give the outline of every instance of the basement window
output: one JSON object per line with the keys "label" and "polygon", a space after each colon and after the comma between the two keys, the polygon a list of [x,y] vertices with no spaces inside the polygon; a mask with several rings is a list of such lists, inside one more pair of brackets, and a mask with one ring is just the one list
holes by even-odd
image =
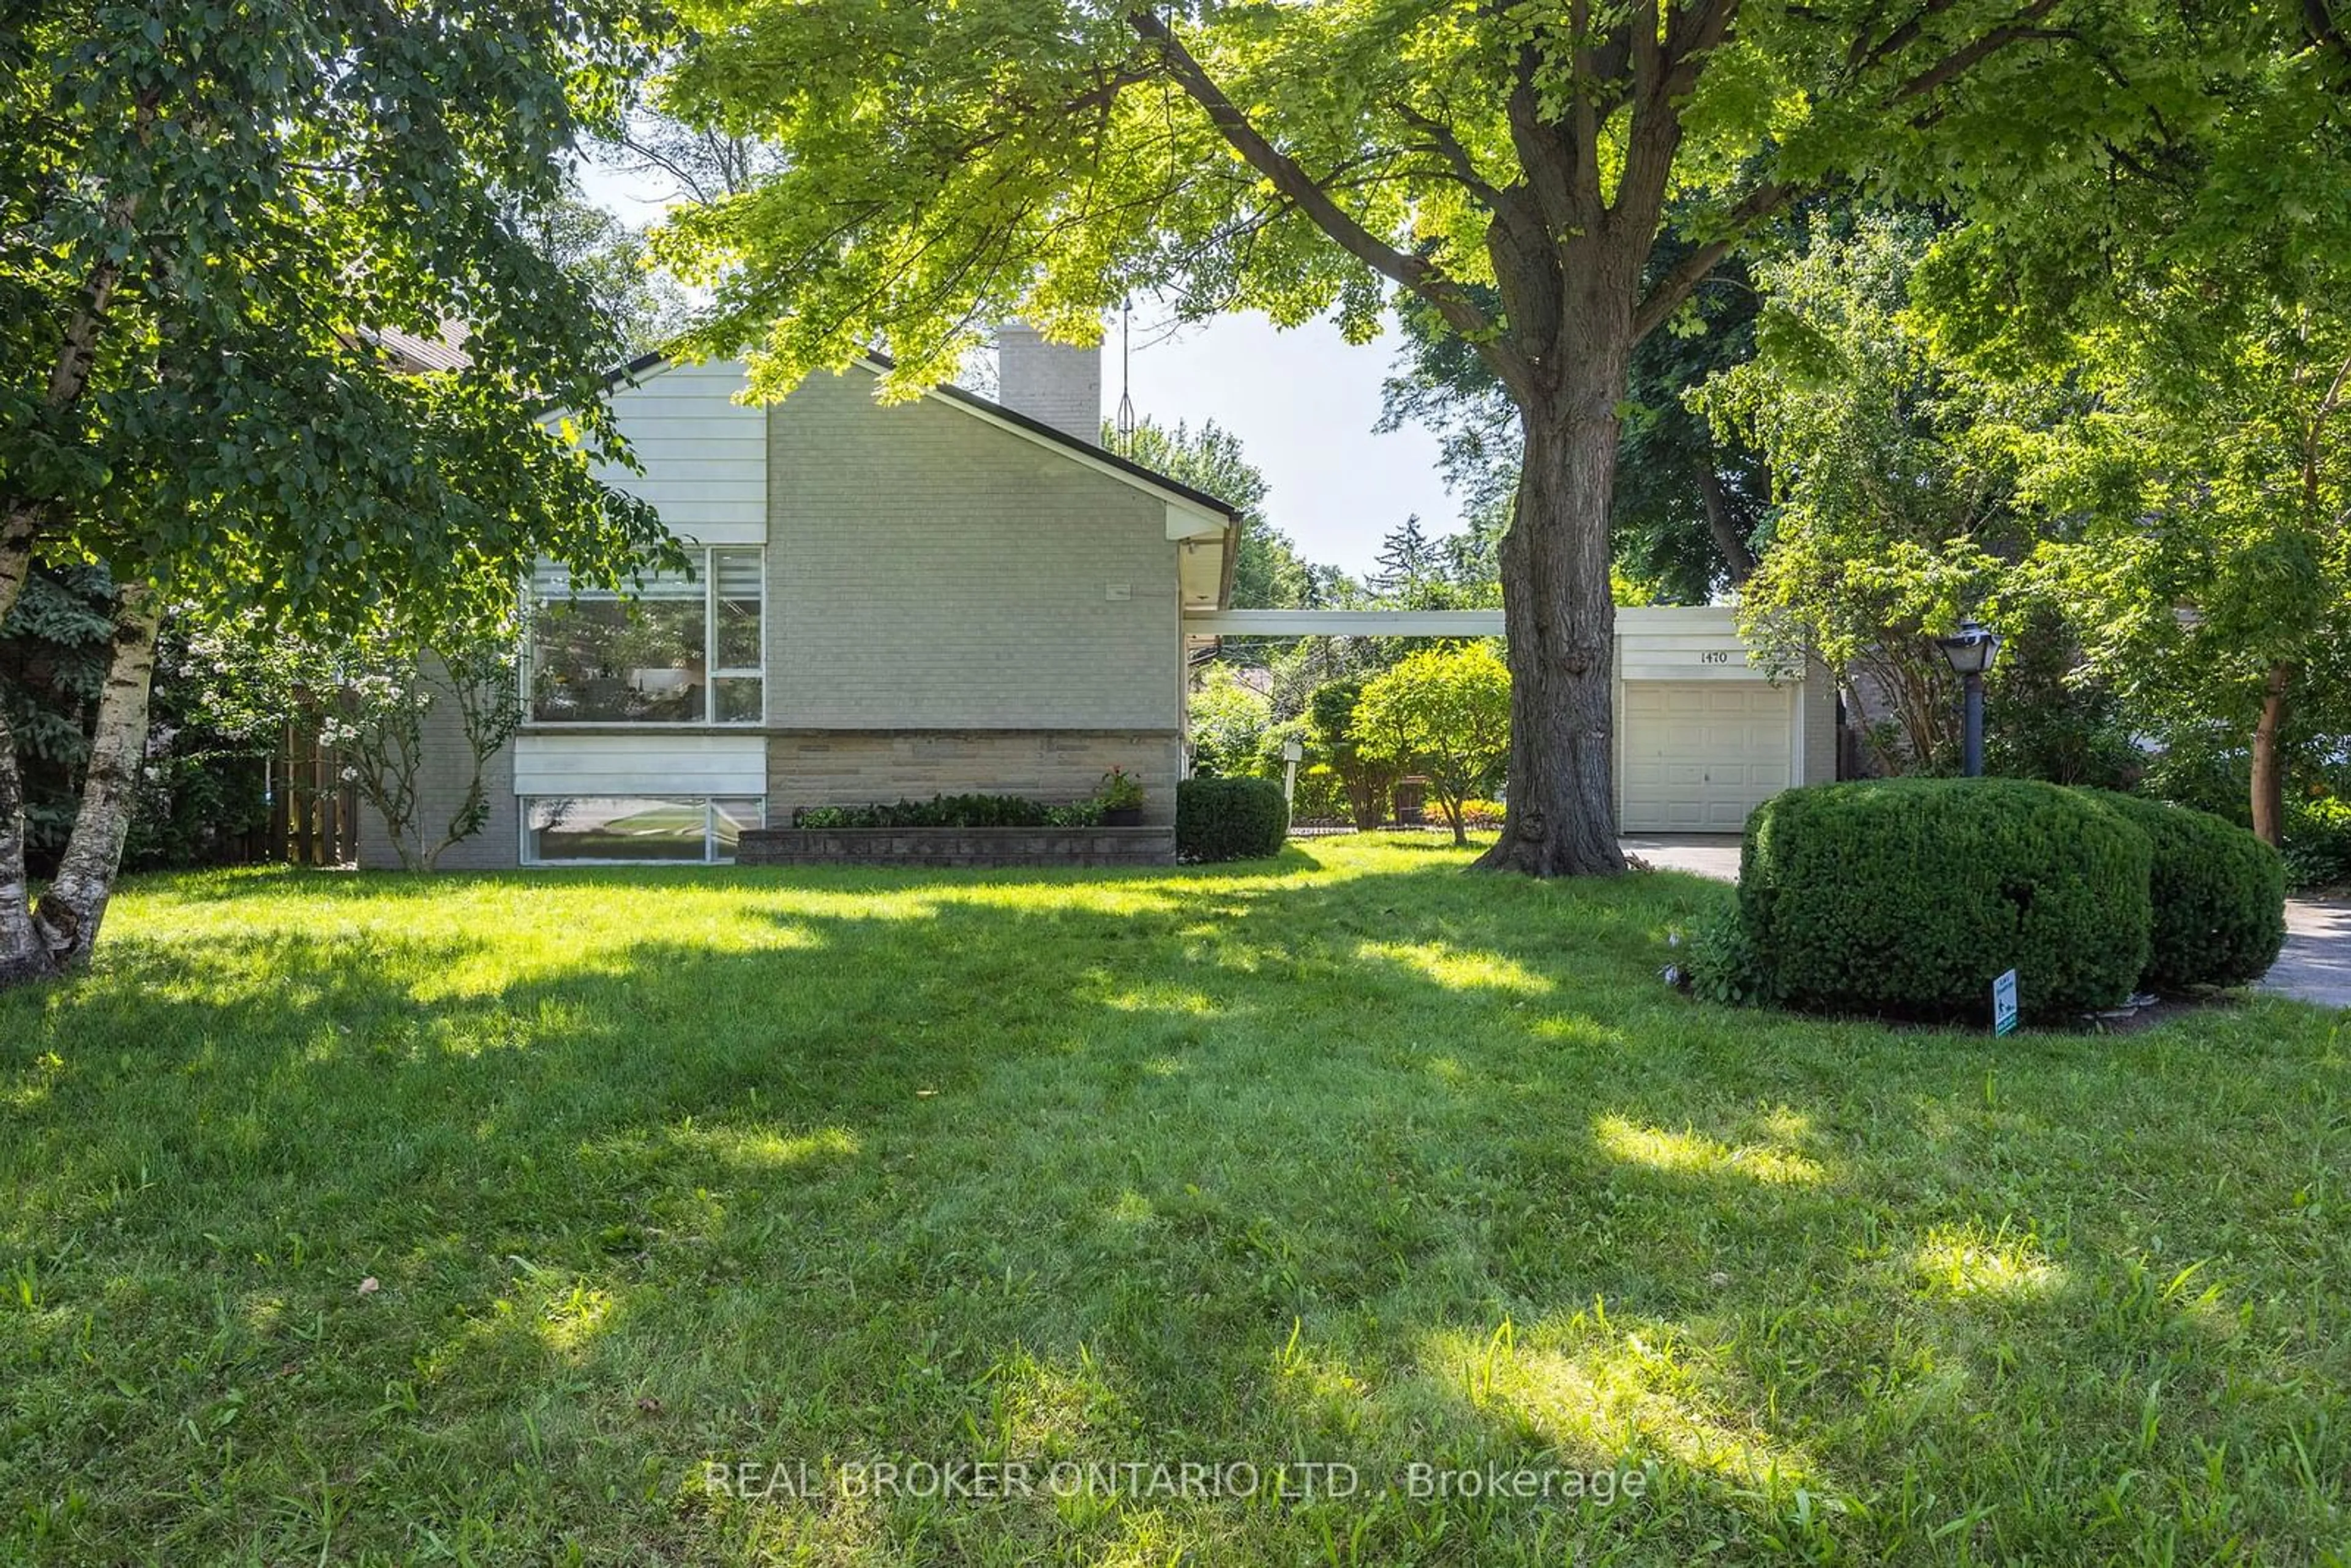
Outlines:
{"label": "basement window", "polygon": [[764,800],[757,798],[685,797],[536,796],[523,800],[523,862],[534,865],[600,863],[730,863],[735,860],[741,831],[759,827],[764,820]]}

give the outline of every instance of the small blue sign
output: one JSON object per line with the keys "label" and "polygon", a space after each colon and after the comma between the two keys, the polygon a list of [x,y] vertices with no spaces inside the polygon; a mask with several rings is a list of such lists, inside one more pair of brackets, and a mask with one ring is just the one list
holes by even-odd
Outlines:
{"label": "small blue sign", "polygon": [[1994,979],[1992,989],[1993,1018],[1995,1037],[2008,1035],[2017,1028],[2020,1015],[2018,977],[2018,971],[2012,968]]}

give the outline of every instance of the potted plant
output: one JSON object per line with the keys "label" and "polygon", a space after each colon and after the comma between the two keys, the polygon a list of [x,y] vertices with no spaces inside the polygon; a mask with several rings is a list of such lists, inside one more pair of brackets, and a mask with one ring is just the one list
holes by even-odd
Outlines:
{"label": "potted plant", "polygon": [[1113,827],[1134,827],[1142,824],[1144,792],[1138,779],[1115,766],[1102,777],[1095,797],[1102,809],[1102,824]]}

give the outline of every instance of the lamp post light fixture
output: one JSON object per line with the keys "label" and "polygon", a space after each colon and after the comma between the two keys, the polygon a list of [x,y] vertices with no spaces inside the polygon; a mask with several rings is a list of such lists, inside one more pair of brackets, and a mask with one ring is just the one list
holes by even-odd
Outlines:
{"label": "lamp post light fixture", "polygon": [[1292,802],[1298,768],[1304,756],[1304,747],[1301,738],[1293,735],[1285,737],[1282,744],[1282,757],[1285,764],[1284,789],[1285,806],[1289,807]]}
{"label": "lamp post light fixture", "polygon": [[1981,777],[1983,770],[1984,674],[1993,666],[2001,641],[1996,632],[1972,620],[1963,622],[1957,633],[1938,639],[1938,645],[1955,673],[1960,676],[1963,688],[1963,772],[1968,778]]}

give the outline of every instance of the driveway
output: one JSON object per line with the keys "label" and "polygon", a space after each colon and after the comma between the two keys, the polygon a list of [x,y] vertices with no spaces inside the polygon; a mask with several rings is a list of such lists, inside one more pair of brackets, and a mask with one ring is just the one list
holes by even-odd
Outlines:
{"label": "driveway", "polygon": [[1629,855],[1636,856],[1655,869],[1679,871],[1729,882],[1737,882],[1740,867],[1741,840],[1737,834],[1715,835],[1635,836],[1621,839],[1621,847]]}
{"label": "driveway", "polygon": [[2288,937],[2277,963],[2261,983],[2261,988],[2330,1007],[2351,1009],[2351,903],[2289,900],[2287,910]]}
{"label": "driveway", "polygon": [[[2259,988],[2327,1007],[2351,1009],[2351,903],[2289,900],[2286,908],[2288,938],[2277,962]],[[1679,871],[1731,882],[1738,880],[1740,839],[1727,835],[1631,836],[1622,841],[1623,849],[1658,869]]]}

